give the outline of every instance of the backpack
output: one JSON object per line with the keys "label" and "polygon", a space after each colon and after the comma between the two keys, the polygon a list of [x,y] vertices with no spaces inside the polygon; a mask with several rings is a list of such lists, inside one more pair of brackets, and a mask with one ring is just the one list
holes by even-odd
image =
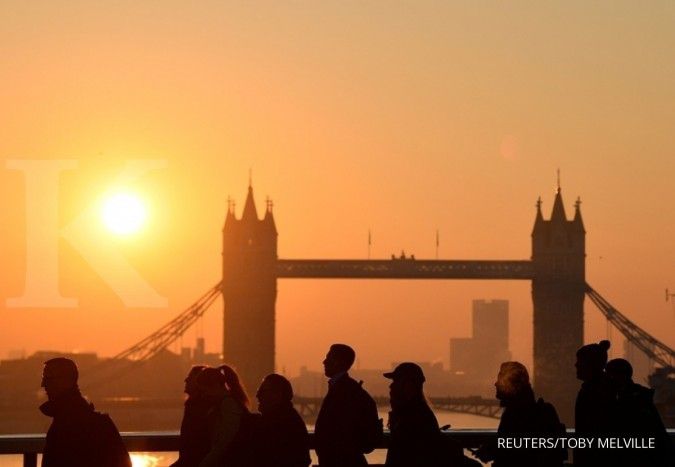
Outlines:
{"label": "backpack", "polygon": [[357,394],[359,411],[358,430],[358,439],[361,449],[364,454],[370,453],[380,445],[383,435],[383,419],[379,418],[376,403],[368,393],[362,386],[363,381],[359,381],[358,391]]}
{"label": "backpack", "polygon": [[[541,397],[536,401],[535,412],[537,428],[537,432],[549,436],[560,438],[566,437],[566,428],[564,424],[560,422],[558,415],[553,405],[544,401]],[[542,465],[562,465],[568,457],[566,449],[561,447],[557,449],[541,449],[541,457]]]}
{"label": "backpack", "polygon": [[255,465],[255,438],[256,430],[260,423],[260,415],[245,410],[242,414],[237,432],[227,448],[225,454],[225,464],[229,467],[249,467]]}
{"label": "backpack", "polygon": [[95,454],[99,461],[98,467],[132,467],[131,460],[125,445],[116,426],[108,414],[97,412],[91,413],[91,435]]}

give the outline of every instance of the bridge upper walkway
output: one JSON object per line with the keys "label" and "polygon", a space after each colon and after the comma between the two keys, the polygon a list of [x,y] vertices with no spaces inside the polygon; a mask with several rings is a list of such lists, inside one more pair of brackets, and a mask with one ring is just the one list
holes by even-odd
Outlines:
{"label": "bridge upper walkway", "polygon": [[277,278],[358,278],[381,279],[502,279],[531,280],[534,276],[534,269],[531,261],[527,260],[419,260],[411,258],[393,258],[389,260],[332,260],[310,259],[277,259],[276,272]]}

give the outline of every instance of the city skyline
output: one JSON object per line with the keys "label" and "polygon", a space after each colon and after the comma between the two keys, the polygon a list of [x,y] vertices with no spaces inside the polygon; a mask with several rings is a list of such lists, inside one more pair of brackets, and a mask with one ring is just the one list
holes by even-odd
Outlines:
{"label": "city skyline", "polygon": [[[0,288],[0,356],[14,349],[95,351],[107,357],[125,349],[171,319],[221,279],[221,232],[230,196],[242,212],[250,168],[259,214],[268,194],[273,201],[281,258],[387,259],[404,251],[420,259],[435,259],[437,233],[440,259],[529,259],[538,196],[545,216],[550,216],[560,168],[562,193],[568,218],[580,196],[587,237],[586,280],[628,317],[673,348],[675,344],[673,305],[664,301],[663,289],[675,289],[675,216],[672,209],[675,119],[673,112],[675,64],[669,54],[675,45],[675,6],[663,1],[644,7],[617,1],[611,7],[572,5],[505,6],[419,4],[386,8],[385,4],[223,5],[211,1],[188,9],[170,1],[162,7],[124,2],[104,7],[81,2],[44,4],[40,9],[8,1],[0,7],[3,65],[0,81],[0,115],[0,195],[3,218],[0,251],[5,270]],[[404,360],[447,361],[448,339],[470,336],[470,308],[473,298],[502,298],[510,301],[512,357],[532,366],[532,309],[530,284],[505,281],[384,281],[280,280],[277,301],[277,368],[319,367],[330,342],[345,341],[355,346],[361,366],[375,368]],[[127,186],[147,203],[147,225],[137,234],[122,238],[93,223],[88,233],[103,251],[122,255],[166,303],[166,307],[128,307],[69,241],[58,238],[59,291],[79,302],[75,307],[38,308],[7,305],[24,292],[28,204],[24,172],[11,167],[11,160],[71,160],[76,166],[60,173],[57,227],[63,229],[112,188],[113,181],[131,159],[153,159],[159,166]],[[203,332],[189,330],[186,341],[203,334],[211,352],[220,349],[221,307],[215,304],[200,325]],[[607,337],[603,315],[585,300],[586,342]],[[613,331],[613,353],[621,355],[623,337]]]}

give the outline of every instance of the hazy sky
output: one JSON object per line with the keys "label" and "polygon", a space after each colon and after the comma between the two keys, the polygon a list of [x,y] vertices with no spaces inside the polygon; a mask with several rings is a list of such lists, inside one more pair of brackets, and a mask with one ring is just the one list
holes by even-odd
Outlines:
{"label": "hazy sky", "polygon": [[[219,280],[222,224],[229,194],[242,209],[250,167],[260,213],[267,195],[273,198],[281,258],[366,258],[368,230],[372,229],[372,257],[386,258],[402,249],[421,258],[434,258],[436,228],[440,231],[440,257],[450,259],[528,259],[536,198],[542,196],[545,217],[549,216],[559,167],[568,215],[579,195],[587,233],[587,281],[616,307],[661,340],[675,347],[675,308],[664,300],[664,288],[675,289],[675,3],[670,1],[556,2],[300,2],[144,1],[89,2],[83,1],[0,2],[0,257],[3,263],[0,290],[0,357],[13,349],[93,350],[107,356],[128,347],[177,314]],[[503,298],[511,300],[511,346],[515,358],[531,363],[532,307],[528,282],[280,280],[277,304],[277,364],[292,374],[303,364],[318,368],[329,343],[342,340],[356,346],[361,367],[383,367],[399,359],[448,361],[450,337],[469,336],[472,298]],[[128,307],[66,239],[58,241],[60,293],[80,300],[76,308],[26,308],[6,306],[6,299],[22,295],[26,271],[27,203],[24,173],[7,166],[13,159],[71,159],[78,167],[62,172],[58,194],[59,226],[64,227],[111,189],[128,159],[162,160],[166,165],[129,185],[148,205],[149,217],[143,232],[122,239],[92,223],[90,232],[101,251],[124,255],[143,279],[169,301],[167,308]],[[220,349],[222,301],[218,302],[198,328],[185,334],[184,346],[203,333],[210,351]],[[587,341],[606,337],[605,320],[587,299],[586,304]],[[615,356],[621,345],[615,330]]]}

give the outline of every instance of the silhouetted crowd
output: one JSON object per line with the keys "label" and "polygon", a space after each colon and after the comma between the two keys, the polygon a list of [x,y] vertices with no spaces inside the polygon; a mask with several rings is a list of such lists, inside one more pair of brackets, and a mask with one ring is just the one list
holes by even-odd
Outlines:
{"label": "silhouetted crowd", "polygon": [[[277,373],[265,377],[257,390],[258,412],[252,412],[249,398],[235,370],[226,364],[219,367],[194,366],[186,377],[184,414],[180,429],[179,458],[171,467],[306,467],[310,465],[309,436],[304,422],[293,405],[293,390],[289,381]],[[608,341],[583,346],[577,353],[577,378],[582,381],[575,407],[575,437],[648,437],[656,440],[653,449],[579,449],[574,452],[574,466],[675,466],[674,446],[652,402],[653,391],[633,382],[631,364],[624,359],[607,360]],[[42,380],[48,399],[39,409],[54,419],[47,433],[42,467],[131,467],[131,460],[117,429],[109,416],[98,412],[81,394],[78,387],[78,369],[71,359],[57,358],[45,362]],[[365,455],[381,445],[383,425],[372,397],[348,372],[355,360],[355,350],[344,344],[333,344],[322,362],[329,386],[315,424],[315,447],[320,467],[358,467],[368,465]],[[389,445],[385,465],[393,467],[422,467],[479,466],[479,462],[466,456],[462,447],[445,438],[424,393],[425,374],[417,364],[405,361],[383,377],[390,379]],[[535,396],[526,367],[519,362],[503,362],[495,381],[496,397],[504,408],[498,430],[498,438],[533,437],[551,439],[564,438],[567,434],[554,406]],[[472,451],[474,457],[495,467],[561,467],[568,458],[564,447],[506,449],[495,440]]]}

